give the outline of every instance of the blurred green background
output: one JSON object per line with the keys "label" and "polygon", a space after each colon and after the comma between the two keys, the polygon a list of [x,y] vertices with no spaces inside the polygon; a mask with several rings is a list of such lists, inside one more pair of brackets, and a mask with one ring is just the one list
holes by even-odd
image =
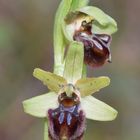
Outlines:
{"label": "blurred green background", "polygon": [[[35,118],[24,113],[21,102],[28,98],[47,92],[47,87],[43,86],[41,82],[33,78],[32,74],[34,67],[39,67],[46,70],[53,71],[53,30],[54,16],[60,0],[0,0],[0,140],[43,140],[43,120]],[[89,68],[89,75],[93,75],[97,76],[106,75],[111,78],[111,85],[99,92],[101,93],[94,96],[117,109],[119,112],[118,118],[114,121],[110,122],[104,122],[88,121],[87,123],[86,140],[140,140],[140,61],[140,37],[140,20],[139,16],[140,8],[140,1],[136,0],[91,0],[89,4],[97,6],[117,20],[119,31],[113,36],[113,40],[111,45],[112,59],[113,63],[107,64],[101,68],[93,70],[92,68]]]}

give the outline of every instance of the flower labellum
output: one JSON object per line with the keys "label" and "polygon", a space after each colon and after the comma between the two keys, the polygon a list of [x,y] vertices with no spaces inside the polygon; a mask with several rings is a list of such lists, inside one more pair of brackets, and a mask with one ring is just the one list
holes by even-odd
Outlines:
{"label": "flower labellum", "polygon": [[83,21],[79,30],[75,31],[75,33],[73,37],[73,39],[84,44],[84,59],[85,63],[89,65],[90,66],[95,67],[102,66],[106,61],[111,62],[111,56],[109,47],[111,42],[111,36],[106,34],[98,34],[92,33],[92,23],[93,21],[88,22],[88,23],[85,21]]}
{"label": "flower labellum", "polygon": [[55,109],[49,109],[48,111],[49,129],[49,136],[51,140],[81,140],[83,136],[85,129],[85,115],[83,111],[80,106],[80,99],[76,93],[71,93],[71,96],[67,96],[66,92],[60,93],[58,97],[59,107]]}

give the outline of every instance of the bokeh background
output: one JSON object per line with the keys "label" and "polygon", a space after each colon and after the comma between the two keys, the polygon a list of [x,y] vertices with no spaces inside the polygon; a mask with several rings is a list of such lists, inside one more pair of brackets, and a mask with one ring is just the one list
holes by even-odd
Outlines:
{"label": "bokeh background", "polygon": [[[43,140],[43,120],[35,118],[24,113],[22,106],[22,101],[37,95],[47,92],[47,88],[39,81],[33,78],[32,74],[34,67],[39,67],[46,70],[53,71],[53,30],[54,16],[60,0],[0,0],[0,140]],[[140,0],[91,0],[89,4],[97,6],[116,19],[119,30],[113,37],[113,41],[111,45],[112,59],[113,63],[107,64],[101,68],[93,70],[92,68],[89,68],[89,75],[99,76],[106,75],[111,78],[111,85],[99,92],[101,93],[94,96],[117,109],[119,112],[118,118],[114,121],[110,122],[105,122],[87,121],[87,129],[85,137],[85,140],[140,140],[140,63],[140,20],[139,16],[140,10]]]}

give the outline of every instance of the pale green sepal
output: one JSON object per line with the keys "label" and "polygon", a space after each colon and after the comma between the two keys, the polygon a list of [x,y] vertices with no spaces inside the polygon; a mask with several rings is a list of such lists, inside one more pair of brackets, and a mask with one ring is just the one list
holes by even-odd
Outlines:
{"label": "pale green sepal", "polygon": [[107,27],[109,26],[103,26],[99,24],[97,24],[99,23],[95,21],[93,25],[91,26],[93,26],[92,31],[93,32],[97,34],[109,34],[110,35],[116,32],[118,30],[116,29],[115,31],[113,26],[111,26]]}
{"label": "pale green sepal", "polygon": [[59,75],[59,76],[63,76],[64,68],[65,61],[64,60],[62,64],[57,64],[53,67],[55,67],[53,73]]}
{"label": "pale green sepal", "polygon": [[[90,0],[79,0],[79,6],[78,5],[76,9],[79,7],[80,8],[80,7],[84,7],[84,6],[88,5],[89,1]],[[72,0],[74,1],[76,0]]]}
{"label": "pale green sepal", "polygon": [[66,79],[68,83],[72,83],[73,84],[79,79],[82,77],[83,64],[84,52],[84,48],[82,44],[83,43],[76,42],[72,42],[69,47],[66,57],[65,65],[64,74],[64,78]]}
{"label": "pale green sepal", "polygon": [[75,85],[78,89],[82,97],[88,96],[100,90],[100,89],[105,87],[109,85],[110,83],[110,79],[108,77],[102,76],[101,77],[95,78],[83,78],[78,80]]}
{"label": "pale green sepal", "polygon": [[100,121],[110,121],[114,120],[117,116],[118,112],[115,109],[101,101],[91,96],[88,96],[84,98],[83,97],[81,102],[82,108],[85,112],[86,114],[86,118],[88,119]]}
{"label": "pale green sepal", "polygon": [[82,12],[88,15],[93,17],[95,20],[95,26],[93,23],[93,32],[96,33],[101,33],[112,34],[116,32],[117,30],[117,24],[115,20],[111,17],[98,8],[96,7],[91,6],[87,6],[85,7],[84,7],[80,9],[77,10],[81,12]]}
{"label": "pale green sepal", "polygon": [[27,100],[23,101],[23,104],[24,112],[33,116],[41,118],[46,117],[47,117],[47,116],[48,109],[53,109],[57,107],[58,107],[57,96],[57,94],[53,92],[48,92],[50,93],[45,94],[35,97],[32,98]]}
{"label": "pale green sepal", "polygon": [[72,12],[76,10],[78,8],[80,8],[86,6],[89,2],[89,0],[72,0],[71,8],[70,11],[72,11]]}
{"label": "pale green sepal", "polygon": [[44,85],[46,85],[49,87],[47,88],[54,92],[58,93],[62,86],[68,83],[67,82],[63,77],[57,75],[50,72],[48,72],[38,68],[36,68],[35,70],[34,68],[33,76],[42,81]]}
{"label": "pale green sepal", "polygon": [[68,13],[70,9],[72,1],[73,0],[62,0],[59,6],[55,16],[54,31],[54,70],[55,74],[58,74],[62,76],[63,71],[62,73],[61,68],[59,69],[61,70],[55,69],[62,65],[63,66],[64,53],[65,51],[66,43],[64,37],[65,39],[64,33],[63,35],[62,25],[64,25],[64,19]]}

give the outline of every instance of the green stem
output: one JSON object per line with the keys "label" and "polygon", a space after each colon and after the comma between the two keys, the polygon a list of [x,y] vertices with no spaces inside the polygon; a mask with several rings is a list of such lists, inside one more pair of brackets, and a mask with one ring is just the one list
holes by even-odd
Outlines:
{"label": "green stem", "polygon": [[44,140],[49,140],[48,135],[48,126],[47,119],[45,119],[44,124]]}

